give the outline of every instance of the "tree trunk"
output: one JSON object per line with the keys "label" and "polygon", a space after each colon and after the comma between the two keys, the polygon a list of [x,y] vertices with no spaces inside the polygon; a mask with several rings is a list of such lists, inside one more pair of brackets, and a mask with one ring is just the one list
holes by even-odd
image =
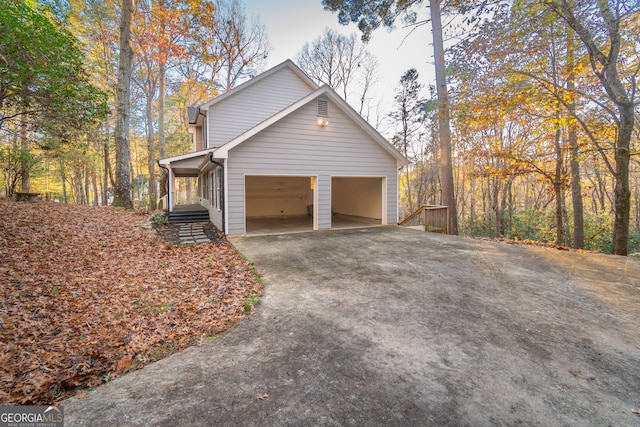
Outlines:
{"label": "tree trunk", "polygon": [[635,76],[628,75],[628,80],[621,77],[619,67],[622,62],[619,58],[622,41],[620,30],[622,19],[622,14],[619,8],[612,8],[608,1],[601,0],[596,3],[599,16],[602,20],[606,44],[604,51],[599,48],[597,40],[601,38],[600,34],[596,35],[586,27],[582,19],[578,19],[574,12],[575,4],[566,0],[553,0],[546,3],[576,32],[588,52],[591,66],[594,74],[599,80],[608,97],[616,106],[618,110],[618,132],[615,149],[615,172],[614,203],[613,254],[622,255],[627,255],[630,213],[629,163],[630,159],[630,145],[634,124],[635,97],[636,91],[634,86],[627,91],[623,82],[630,81],[635,84]]}
{"label": "tree trunk", "polygon": [[[166,56],[165,60],[161,60],[159,66],[159,84],[158,115],[159,158],[162,159],[166,157],[165,119],[165,108],[166,86]],[[160,182],[160,197],[166,196],[166,186],[167,174],[165,169],[160,169],[160,176],[158,181]],[[162,38],[165,38],[166,23],[164,18],[165,14],[162,14],[161,21],[161,26]],[[159,3],[163,10],[165,4],[164,0],[160,0]],[[155,189],[156,182],[154,180],[153,184]]]}
{"label": "tree trunk", "polygon": [[154,91],[152,88],[148,88],[146,109],[147,129],[147,142],[148,154],[147,163],[149,178],[148,185],[149,207],[150,210],[155,210],[157,200],[155,181],[155,145],[153,123],[153,99]]}
{"label": "tree trunk", "polygon": [[66,182],[65,163],[63,157],[60,157],[60,172],[61,176],[62,192],[63,203],[67,203],[67,195]]}
{"label": "tree trunk", "polygon": [[87,164],[84,169],[84,197],[87,205],[91,204],[90,180],[90,166]]}
{"label": "tree trunk", "polygon": [[443,205],[448,206],[448,215],[447,222],[448,234],[458,234],[456,199],[454,192],[454,188],[452,162],[452,150],[450,124],[449,104],[446,79],[443,39],[440,6],[440,0],[430,0],[431,18],[434,49],[436,84],[439,112],[438,116],[440,149],[440,175]]}
{"label": "tree trunk", "polygon": [[640,181],[637,176],[637,171],[635,177],[635,181],[634,186],[635,192],[634,196],[635,204],[635,232],[640,234]]}
{"label": "tree trunk", "polygon": [[508,233],[507,238],[513,238],[513,223],[514,205],[513,182],[513,178],[509,178],[508,185],[507,183],[508,189],[508,219],[507,223],[508,227]]}
{"label": "tree trunk", "polygon": [[130,110],[130,88],[132,68],[132,50],[130,41],[131,37],[131,23],[133,8],[133,0],[123,0],[120,28],[120,46],[118,76],[116,92],[116,125],[115,129],[116,159],[115,190],[113,205],[129,209],[133,208],[131,197],[130,157],[129,134]]}
{"label": "tree trunk", "polygon": [[500,231],[500,235],[504,237],[509,237],[510,231],[510,226],[508,213],[507,211],[509,207],[509,197],[511,182],[510,178],[505,181],[502,187],[501,193],[501,203],[500,212],[501,222]]}
{"label": "tree trunk", "polygon": [[472,228],[475,224],[476,218],[476,210],[475,206],[476,202],[475,191],[475,181],[474,177],[470,177],[469,182],[469,192],[470,196],[469,205],[469,219],[468,224],[471,224]]}
{"label": "tree trunk", "polygon": [[494,211],[495,223],[495,229],[494,229],[496,238],[501,236],[501,229],[502,225],[501,221],[499,196],[500,192],[500,180],[497,178],[493,178],[492,205]]}
{"label": "tree trunk", "polygon": [[594,164],[594,176],[596,177],[597,185],[594,186],[594,189],[596,197],[596,213],[604,213],[606,209],[605,201],[607,197],[607,193],[606,184],[603,179],[600,172],[599,164]]}
{"label": "tree trunk", "polygon": [[620,115],[619,131],[617,141],[617,148],[615,153],[616,167],[614,194],[615,195],[614,202],[615,209],[613,237],[613,254],[620,255],[627,255],[628,247],[628,240],[631,202],[630,197],[631,193],[629,185],[630,142],[633,130],[634,120],[634,106],[632,104],[627,106],[619,105],[619,117]]}
{"label": "tree trunk", "polygon": [[575,43],[573,31],[569,30],[567,49],[567,65],[568,71],[567,90],[569,93],[570,99],[568,103],[568,142],[570,153],[570,171],[571,189],[573,212],[573,248],[584,249],[584,212],[580,174],[579,152],[576,126],[577,128],[575,96],[575,56],[574,51],[575,47]]}
{"label": "tree trunk", "polygon": [[[556,157],[555,175],[553,181],[553,186],[555,198],[555,211],[556,233],[556,244],[560,246],[564,244],[565,240],[564,232],[563,209],[562,203],[563,197],[563,159],[561,143],[561,130],[558,121],[556,125],[556,130],[554,138],[554,145]],[[558,105],[556,120],[559,120],[560,111]]]}
{"label": "tree trunk", "polygon": [[[160,64],[159,85],[159,98],[158,107],[159,111],[158,124],[159,152],[159,156],[161,159],[166,158],[166,147],[165,124],[165,103],[166,81],[166,66],[162,63]],[[163,197],[166,193],[166,185],[167,175],[166,170],[161,169],[160,176],[158,180],[160,184],[160,196]],[[156,185],[156,181],[154,179],[154,186]]]}
{"label": "tree trunk", "polygon": [[[133,166],[133,162],[130,162],[130,173],[129,175],[131,179],[130,184],[131,192],[130,190],[130,195],[131,199],[134,199],[134,198],[139,199],[139,189],[136,189],[135,181],[135,177],[136,175],[134,172]],[[135,207],[134,203],[133,205],[133,200],[132,201],[132,206]],[[136,190],[138,190],[137,194]]]}
{"label": "tree trunk", "polygon": [[96,168],[92,167],[90,172],[91,174],[91,180],[93,188],[93,195],[94,199],[93,202],[93,206],[98,206],[99,204],[98,202],[100,193],[99,191],[97,179],[97,175]]}
{"label": "tree trunk", "polygon": [[103,193],[103,205],[108,207],[108,200],[109,194],[108,190],[110,186],[115,188],[115,183],[112,169],[110,159],[110,122],[107,116],[105,119],[105,138],[103,147],[104,161]]}
{"label": "tree trunk", "polygon": [[[21,183],[23,192],[30,192],[31,187],[30,182],[30,169],[31,165],[28,159],[24,159],[21,165]],[[29,150],[28,127],[27,128],[26,115],[22,114],[20,121],[20,132],[21,148],[24,150]]]}
{"label": "tree trunk", "polygon": [[17,162],[14,162],[14,157],[17,153],[18,147],[18,135],[15,133],[11,139],[11,143],[10,148],[11,155],[8,156],[8,164],[5,169],[7,173],[6,184],[7,189],[6,193],[8,197],[13,197],[14,193],[15,193],[18,180],[22,176],[16,171],[17,166]]}

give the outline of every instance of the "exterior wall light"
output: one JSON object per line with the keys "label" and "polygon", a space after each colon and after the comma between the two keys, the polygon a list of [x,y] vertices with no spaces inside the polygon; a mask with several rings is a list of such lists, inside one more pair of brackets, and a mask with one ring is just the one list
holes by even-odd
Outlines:
{"label": "exterior wall light", "polygon": [[326,127],[329,123],[330,122],[326,119],[322,118],[318,118],[318,125],[322,127]]}

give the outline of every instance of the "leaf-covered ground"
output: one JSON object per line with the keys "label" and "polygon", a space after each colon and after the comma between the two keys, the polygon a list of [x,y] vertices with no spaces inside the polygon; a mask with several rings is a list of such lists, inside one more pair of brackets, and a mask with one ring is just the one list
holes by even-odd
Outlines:
{"label": "leaf-covered ground", "polygon": [[41,202],[29,203],[0,198],[0,396],[0,404],[49,404],[81,390],[97,386],[108,380],[214,336],[248,313],[262,289],[250,265],[227,241],[193,246],[175,246],[147,227],[148,215],[115,209]]}

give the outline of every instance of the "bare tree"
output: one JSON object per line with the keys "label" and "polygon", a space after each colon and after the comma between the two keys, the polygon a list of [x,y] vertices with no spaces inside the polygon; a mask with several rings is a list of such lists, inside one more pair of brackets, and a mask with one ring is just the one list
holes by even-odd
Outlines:
{"label": "bare tree", "polygon": [[355,34],[346,36],[327,28],[324,33],[312,42],[306,43],[296,57],[297,64],[315,81],[320,84],[327,84],[342,95],[348,103],[351,95],[357,96],[359,104],[354,104],[361,114],[371,101],[368,97],[371,88],[377,79],[376,72],[378,64],[377,60],[358,39]]}
{"label": "bare tree", "polygon": [[214,56],[218,56],[219,62],[218,75],[214,77],[225,91],[229,91],[243,79],[251,77],[263,68],[270,50],[266,29],[255,16],[249,23],[241,2],[237,0],[226,1],[218,0],[216,4],[216,21],[213,27],[213,42]]}
{"label": "bare tree", "polygon": [[[418,148],[418,141],[420,138],[420,132],[423,126],[424,119],[423,106],[424,100],[421,93],[423,85],[418,82],[419,75],[415,68],[406,71],[402,76],[395,97],[394,95],[396,109],[389,116],[397,123],[398,128],[392,139],[393,143],[404,156],[414,162],[417,156],[421,154],[421,148]],[[409,165],[404,168],[406,207],[409,211],[405,214],[411,214],[416,207],[416,199],[412,192],[412,176],[413,165]]]}
{"label": "bare tree", "polygon": [[368,119],[371,111],[373,99],[370,95],[370,90],[378,81],[377,68],[378,70],[379,63],[376,57],[368,51],[365,51],[362,56],[359,66],[360,70],[359,87],[361,88],[359,101],[360,103],[359,114]]}

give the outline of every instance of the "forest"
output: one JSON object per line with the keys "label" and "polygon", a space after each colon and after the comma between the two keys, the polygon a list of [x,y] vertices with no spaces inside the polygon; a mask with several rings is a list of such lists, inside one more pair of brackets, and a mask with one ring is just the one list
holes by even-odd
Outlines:
{"label": "forest", "polygon": [[[316,82],[330,85],[412,162],[400,171],[400,219],[424,205],[449,205],[455,232],[470,236],[551,242],[559,246],[623,255],[640,253],[640,112],[636,96],[640,66],[640,5],[637,0],[432,0],[360,1],[316,0],[342,24],[356,22],[360,32],[347,37],[329,29],[312,41],[300,40],[300,51],[294,61]],[[4,0],[0,2],[0,181],[5,198],[17,192],[39,192],[45,200],[92,205],[120,204],[123,190],[132,207],[156,210],[166,177],[156,160],[192,151],[187,125],[187,107],[199,105],[264,71],[271,48],[267,29],[256,16],[248,15],[241,0],[66,0]],[[366,48],[375,31],[430,25],[434,36],[415,57],[432,59],[436,67],[436,82],[427,81],[413,68],[397,76],[394,100],[375,99],[379,63],[393,58],[375,58]],[[120,80],[129,52],[130,84]],[[125,41],[123,29],[131,29]]]}

